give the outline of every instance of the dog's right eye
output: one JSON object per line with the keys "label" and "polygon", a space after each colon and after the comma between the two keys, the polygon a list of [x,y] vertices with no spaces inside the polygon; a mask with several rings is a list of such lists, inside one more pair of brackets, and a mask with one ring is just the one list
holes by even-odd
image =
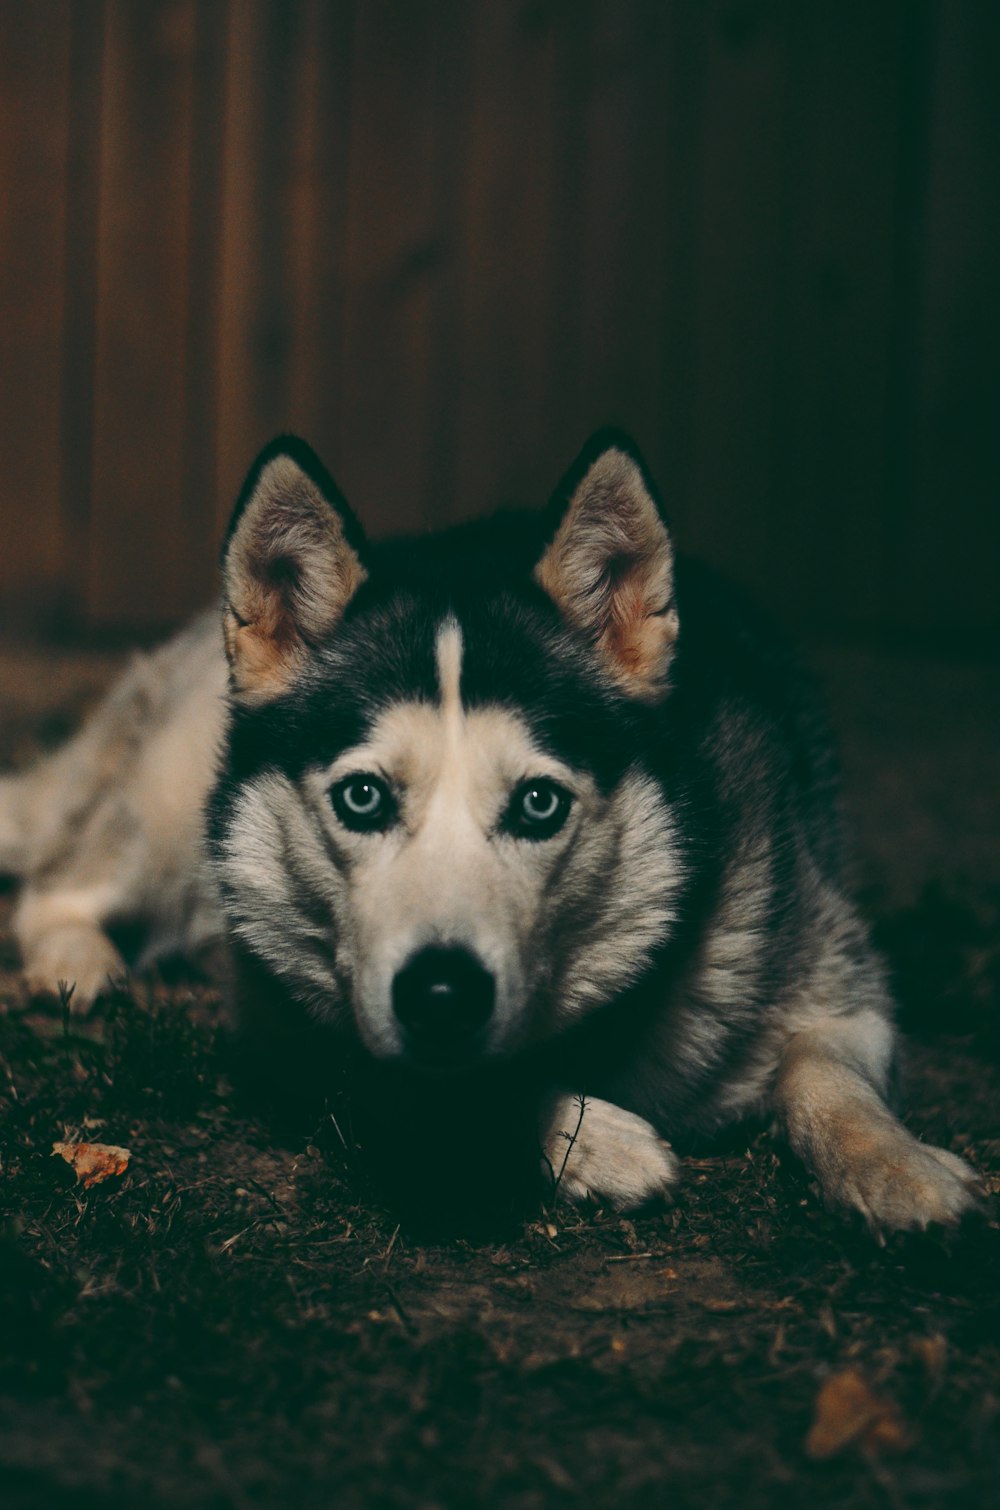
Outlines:
{"label": "dog's right eye", "polygon": [[380,831],[389,826],[395,815],[395,805],[389,788],[382,779],[370,773],[359,773],[346,778],[331,788],[330,797],[336,816],[346,828],[358,832]]}
{"label": "dog's right eye", "polygon": [[513,795],[504,823],[506,830],[517,837],[532,840],[550,839],[563,827],[572,803],[572,795],[556,783],[546,778],[524,781]]}

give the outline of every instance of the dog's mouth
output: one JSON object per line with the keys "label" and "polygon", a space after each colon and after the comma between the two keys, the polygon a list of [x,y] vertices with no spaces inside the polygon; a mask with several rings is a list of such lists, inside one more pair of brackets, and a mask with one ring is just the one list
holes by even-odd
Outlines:
{"label": "dog's mouth", "polygon": [[399,1054],[395,1057],[400,1064],[420,1074],[445,1077],[474,1069],[493,1057],[489,1052],[487,1034],[477,1034],[473,1038],[457,1042],[448,1041],[432,1042],[423,1041],[413,1042],[404,1038]]}

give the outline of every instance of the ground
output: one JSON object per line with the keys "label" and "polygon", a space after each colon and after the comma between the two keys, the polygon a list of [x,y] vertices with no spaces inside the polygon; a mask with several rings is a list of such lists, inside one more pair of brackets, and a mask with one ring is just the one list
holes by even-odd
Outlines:
{"label": "ground", "polygon": [[[0,899],[0,1201],[0,1484],[4,1507],[219,1507],[648,1505],[910,1507],[995,1504],[1000,1423],[1000,1234],[992,1211],[960,1231],[877,1243],[823,1209],[805,1176],[765,1132],[688,1165],[675,1206],[633,1218],[567,1209],[559,1202],[483,1238],[446,1238],[415,1231],[374,1194],[352,1136],[327,1114],[293,1136],[277,1130],[233,1091],[228,1041],[211,986],[182,976],[139,983],[86,1020],[25,997],[8,928],[13,892]],[[904,1076],[905,1120],[920,1134],[964,1153],[1000,1190],[1000,820],[996,801],[1000,714],[995,667],[845,649],[817,652],[844,743],[850,805],[861,834],[861,890],[894,967],[910,1037]],[[64,733],[107,670],[106,657],[0,652],[0,760],[20,762]],[[52,1144],[82,1139],[126,1147],[128,1168],[87,1189]]]}

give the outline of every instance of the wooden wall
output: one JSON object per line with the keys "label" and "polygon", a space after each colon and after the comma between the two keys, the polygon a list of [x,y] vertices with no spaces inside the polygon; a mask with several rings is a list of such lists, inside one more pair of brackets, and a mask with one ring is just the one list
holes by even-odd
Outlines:
{"label": "wooden wall", "polygon": [[219,530],[255,448],[284,428],[314,441],[372,532],[459,519],[502,500],[540,501],[591,428],[612,419],[633,429],[657,470],[681,539],[755,588],[788,620],[824,629],[978,634],[997,627],[1000,294],[1000,7],[966,0],[255,0],[0,0],[0,623],[66,627],[151,626],[176,620],[211,594]]}

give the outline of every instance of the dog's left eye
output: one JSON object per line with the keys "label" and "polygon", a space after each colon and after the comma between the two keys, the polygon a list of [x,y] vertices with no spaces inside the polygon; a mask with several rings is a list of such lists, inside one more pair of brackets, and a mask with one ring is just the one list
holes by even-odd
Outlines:
{"label": "dog's left eye", "polygon": [[394,817],[395,807],[391,793],[385,782],[372,774],[362,773],[345,778],[331,789],[330,796],[337,817],[344,826],[356,832],[377,831],[386,828]]}
{"label": "dog's left eye", "polygon": [[524,782],[514,793],[507,815],[505,825],[508,831],[519,837],[538,840],[552,837],[564,824],[572,802],[571,794],[551,780],[540,778]]}

